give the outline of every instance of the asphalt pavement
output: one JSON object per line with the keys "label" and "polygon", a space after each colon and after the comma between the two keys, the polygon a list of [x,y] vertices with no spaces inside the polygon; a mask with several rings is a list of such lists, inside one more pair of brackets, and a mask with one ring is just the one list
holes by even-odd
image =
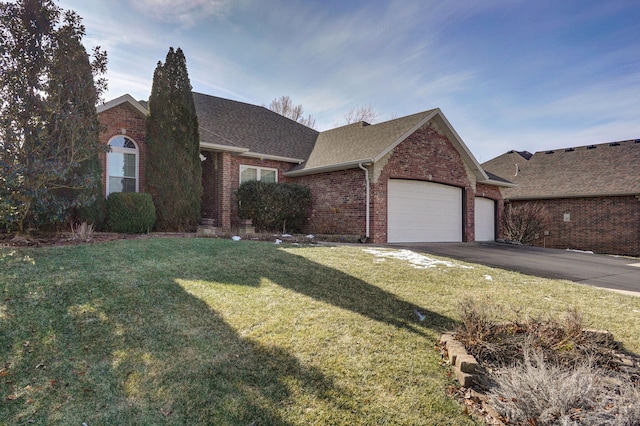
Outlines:
{"label": "asphalt pavement", "polygon": [[490,242],[492,243],[414,243],[392,244],[393,247],[406,248],[418,252],[457,259],[472,263],[476,263],[546,278],[569,280],[575,282],[618,291],[640,296],[640,259],[619,256],[605,255],[566,250],[552,249],[510,244],[506,243]]}

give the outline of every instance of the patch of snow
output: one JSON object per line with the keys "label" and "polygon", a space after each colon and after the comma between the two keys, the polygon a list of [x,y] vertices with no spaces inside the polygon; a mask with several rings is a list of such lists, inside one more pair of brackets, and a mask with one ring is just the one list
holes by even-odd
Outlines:
{"label": "patch of snow", "polygon": [[240,241],[241,239],[241,237],[239,236],[232,236],[232,240],[235,241]]}
{"label": "patch of snow", "polygon": [[473,267],[457,264],[452,262],[433,259],[406,249],[397,250],[383,249],[363,249],[364,251],[377,257],[378,258],[390,258],[408,261],[414,268],[420,269],[433,268],[437,266],[457,267],[469,269]]}
{"label": "patch of snow", "polygon": [[585,253],[590,254],[594,254],[594,252],[592,251],[588,251],[573,249],[565,249],[568,251],[572,252]]}
{"label": "patch of snow", "polygon": [[293,236],[290,234],[282,234],[281,237],[285,238],[289,238]]}
{"label": "patch of snow", "polygon": [[275,242],[275,244],[281,244],[283,241],[279,239],[276,239]]}
{"label": "patch of snow", "polygon": [[310,234],[305,237],[308,239],[314,239],[315,237],[314,235]]}
{"label": "patch of snow", "polygon": [[493,281],[493,277],[490,275],[484,275],[483,278],[484,276],[485,280],[489,281]]}

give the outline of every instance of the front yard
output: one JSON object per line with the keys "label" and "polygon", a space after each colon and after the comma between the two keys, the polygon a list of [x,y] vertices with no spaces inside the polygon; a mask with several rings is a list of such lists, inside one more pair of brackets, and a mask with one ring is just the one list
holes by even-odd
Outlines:
{"label": "front yard", "polygon": [[610,330],[630,351],[640,351],[640,298],[560,281],[547,280],[461,262],[434,262],[411,253],[379,249],[365,245],[330,247],[279,245],[261,242],[184,238],[162,238],[111,242],[81,246],[28,249],[0,248],[0,423],[13,424],[208,424],[225,425],[392,424],[458,425],[474,423],[445,391],[453,381],[434,347],[442,331],[450,329],[459,317],[457,306],[463,300],[498,303],[515,315],[560,314],[573,307],[582,312],[590,327]]}

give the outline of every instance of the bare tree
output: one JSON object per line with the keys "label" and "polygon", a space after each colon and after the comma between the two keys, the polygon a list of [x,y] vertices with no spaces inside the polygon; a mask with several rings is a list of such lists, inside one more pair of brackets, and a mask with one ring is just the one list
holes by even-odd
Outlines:
{"label": "bare tree", "polygon": [[551,219],[549,214],[544,205],[537,203],[528,202],[515,205],[511,204],[505,205],[504,222],[504,228],[505,238],[525,244],[531,244],[536,238],[548,225]]}
{"label": "bare tree", "polygon": [[368,123],[372,123],[376,121],[380,114],[376,112],[373,106],[370,104],[356,107],[352,109],[344,115],[344,119],[346,124],[350,124],[359,122],[363,121]]}
{"label": "bare tree", "polygon": [[275,98],[268,106],[262,105],[279,114],[298,122],[299,123],[311,128],[315,128],[316,120],[310,114],[305,117],[302,105],[295,105],[289,96],[282,96],[279,98]]}

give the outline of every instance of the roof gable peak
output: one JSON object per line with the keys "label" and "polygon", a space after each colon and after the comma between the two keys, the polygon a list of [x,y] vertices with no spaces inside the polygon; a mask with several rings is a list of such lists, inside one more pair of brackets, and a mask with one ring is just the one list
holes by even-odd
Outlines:
{"label": "roof gable peak", "polygon": [[126,94],[112,100],[99,105],[96,108],[97,112],[101,113],[108,110],[123,104],[127,104],[131,105],[134,109],[142,115],[147,116],[149,112],[147,108],[140,102],[136,101],[131,95]]}

